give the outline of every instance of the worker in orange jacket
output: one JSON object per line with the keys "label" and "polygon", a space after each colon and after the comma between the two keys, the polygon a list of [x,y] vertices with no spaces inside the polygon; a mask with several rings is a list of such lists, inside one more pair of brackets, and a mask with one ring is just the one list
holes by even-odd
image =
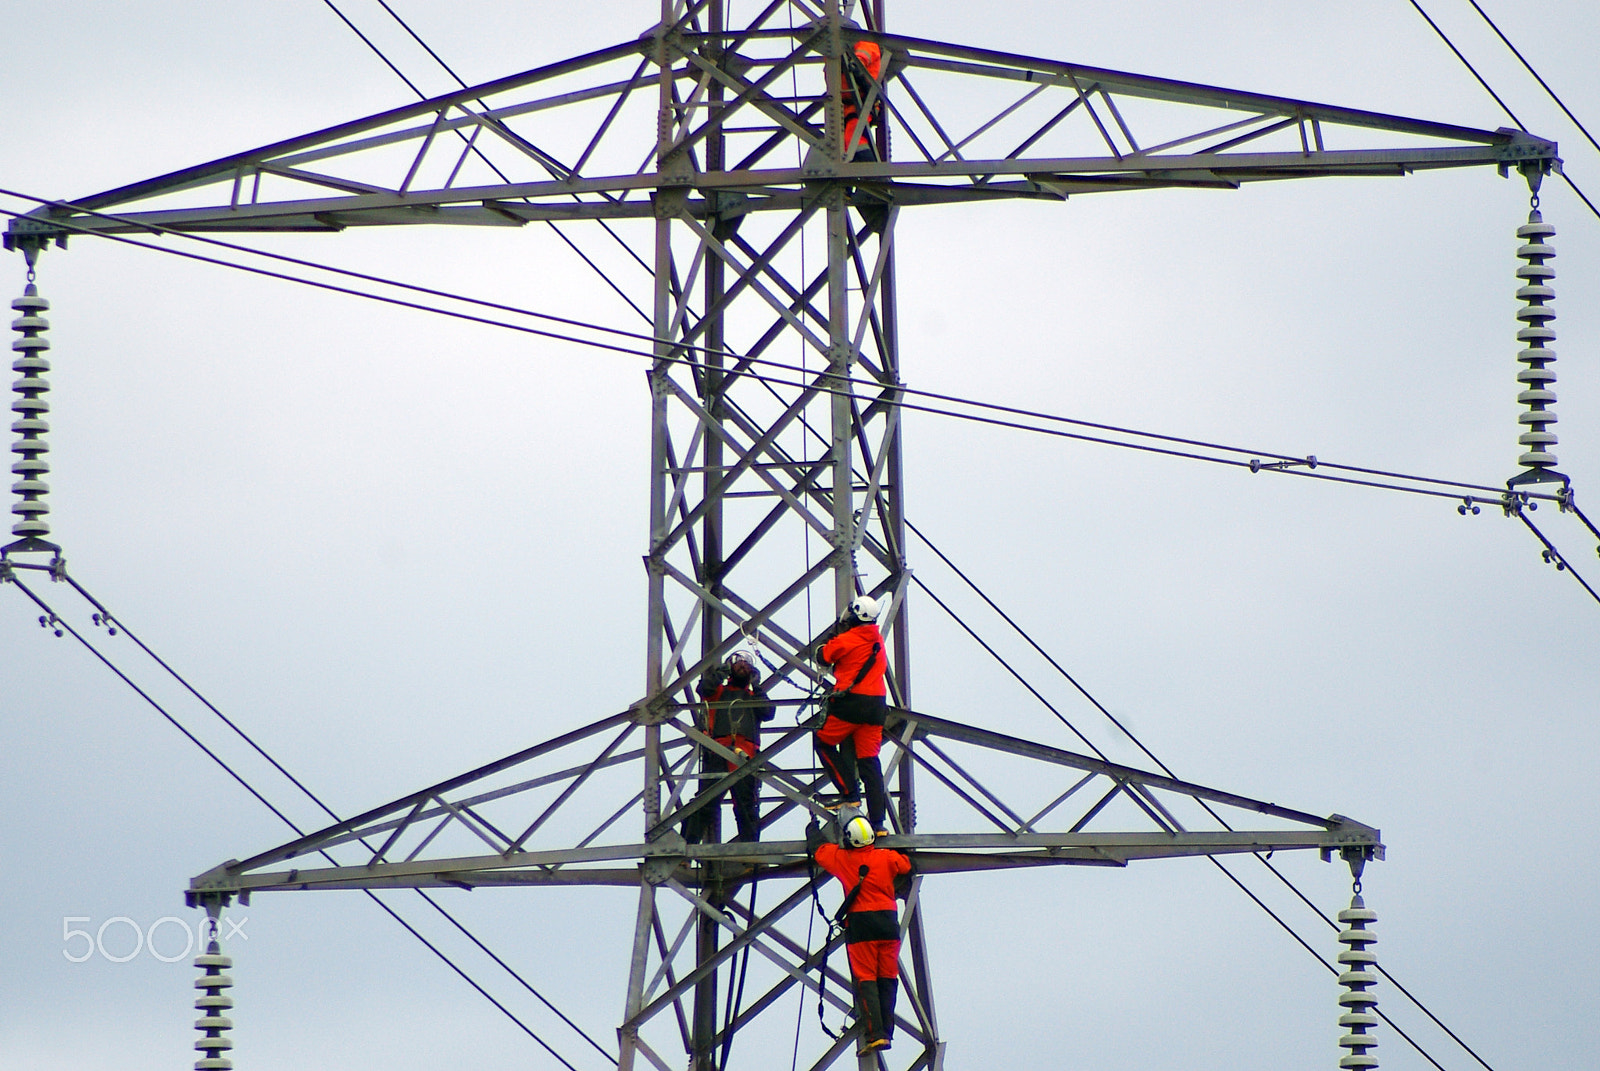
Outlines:
{"label": "worker in orange jacket", "polygon": [[835,686],[827,702],[827,716],[815,734],[815,747],[824,768],[840,794],[839,807],[859,806],[864,787],[868,819],[874,832],[885,833],[888,801],[879,755],[887,710],[885,677],[887,658],[883,637],[875,621],[880,610],[875,599],[859,595],[817,651],[817,660],[831,668]]}
{"label": "worker in orange jacket", "polygon": [[812,859],[841,882],[847,894],[841,907],[849,963],[856,996],[857,1020],[861,1028],[857,1056],[863,1056],[891,1045],[898,988],[900,933],[896,899],[908,895],[912,863],[904,852],[873,846],[873,833],[858,815],[844,826],[842,845],[828,842],[814,822],[807,827],[807,846]]}
{"label": "worker in orange jacket", "polygon": [[[869,40],[858,40],[850,53],[841,56],[842,75],[841,88],[842,117],[844,122],[844,147],[846,158],[856,160],[877,160],[877,150],[874,138],[874,127],[882,112],[881,89],[864,120],[859,110],[875,86],[881,81],[882,51],[879,45]],[[861,127],[859,144],[857,144],[857,129]]]}
{"label": "worker in orange jacket", "polygon": [[[883,54],[878,43],[865,39],[856,41],[850,52],[841,56],[842,75],[841,88],[844,157],[853,162],[874,162],[880,158],[875,132],[883,111],[881,83]],[[848,191],[870,233],[882,233],[887,225],[888,205],[878,196],[851,186]],[[865,115],[860,111],[875,87],[879,89]]]}

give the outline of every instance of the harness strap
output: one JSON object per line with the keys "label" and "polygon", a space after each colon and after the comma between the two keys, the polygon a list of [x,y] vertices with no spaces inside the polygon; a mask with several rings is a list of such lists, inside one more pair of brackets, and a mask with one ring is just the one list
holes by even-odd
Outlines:
{"label": "harness strap", "polygon": [[868,659],[864,663],[849,686],[842,691],[852,692],[864,679],[874,666],[881,651],[881,644],[875,641]]}
{"label": "harness strap", "polygon": [[868,869],[864,863],[860,869],[856,885],[850,889],[840,906],[833,916],[833,922],[835,926],[842,926],[847,916],[857,899],[864,885]]}

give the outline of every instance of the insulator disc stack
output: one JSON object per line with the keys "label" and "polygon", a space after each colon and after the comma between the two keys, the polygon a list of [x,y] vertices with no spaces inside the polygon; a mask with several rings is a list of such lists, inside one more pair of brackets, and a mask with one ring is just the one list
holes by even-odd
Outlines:
{"label": "insulator disc stack", "polygon": [[1349,908],[1338,913],[1338,920],[1346,925],[1336,939],[1347,948],[1336,957],[1344,969],[1337,981],[1347,990],[1337,998],[1346,1011],[1337,1021],[1347,1032],[1340,1040],[1339,1045],[1350,1052],[1339,1060],[1341,1069],[1367,1069],[1379,1067],[1378,1060],[1369,1051],[1377,1045],[1377,1039],[1369,1032],[1380,1023],[1375,1011],[1377,1000],[1370,990],[1377,983],[1376,956],[1369,948],[1377,939],[1367,926],[1377,918],[1376,913],[1366,907],[1361,895],[1355,894]]}
{"label": "insulator disc stack", "polygon": [[51,367],[43,355],[50,345],[43,335],[50,325],[41,314],[49,308],[48,301],[38,296],[36,286],[29,282],[23,295],[10,304],[21,314],[10,326],[22,335],[13,341],[12,348],[16,353],[12,369],[20,374],[11,387],[17,396],[10,407],[17,416],[10,429],[21,436],[12,444],[11,451],[17,457],[10,469],[20,479],[12,485],[12,491],[19,497],[11,509],[19,518],[13,526],[12,533],[23,538],[43,538],[51,531],[44,515],[50,511],[44,497],[50,489],[43,479],[50,466],[43,456],[49,451],[44,436],[50,429],[45,419],[50,404],[42,397],[50,390],[46,374]]}
{"label": "insulator disc stack", "polygon": [[195,982],[195,987],[202,991],[194,1005],[201,1015],[194,1025],[203,1034],[194,1045],[203,1055],[194,1064],[196,1071],[231,1071],[233,1064],[224,1054],[231,1050],[233,1041],[224,1033],[233,1027],[233,1022],[224,1013],[233,1006],[233,1000],[223,992],[233,986],[233,978],[222,972],[233,965],[231,958],[222,954],[219,942],[213,936],[204,952],[194,960],[194,965],[204,971]]}
{"label": "insulator disc stack", "polygon": [[1528,222],[1517,229],[1517,235],[1523,242],[1516,255],[1526,262],[1515,271],[1522,283],[1515,295],[1525,303],[1515,314],[1522,325],[1516,336],[1525,346],[1517,359],[1528,366],[1516,375],[1523,388],[1516,400],[1529,408],[1517,418],[1524,429],[1518,440],[1525,449],[1517,461],[1532,473],[1542,473],[1558,463],[1553,451],[1558,436],[1549,428],[1558,421],[1553,407],[1557,396],[1551,388],[1557,377],[1552,367],[1557,355],[1550,347],[1556,336],[1550,324],[1557,314],[1550,304],[1556,295],[1549,284],[1556,274],[1550,263],[1556,252],[1547,240],[1555,234],[1555,227],[1543,221],[1538,209],[1530,211]]}

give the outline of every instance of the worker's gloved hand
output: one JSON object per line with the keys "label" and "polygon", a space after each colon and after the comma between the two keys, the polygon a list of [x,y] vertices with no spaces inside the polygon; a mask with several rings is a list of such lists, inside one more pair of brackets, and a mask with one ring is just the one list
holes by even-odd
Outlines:
{"label": "worker's gloved hand", "polygon": [[820,845],[826,842],[822,831],[814,818],[806,827],[805,836],[808,853],[813,854]]}
{"label": "worker's gloved hand", "polygon": [[706,698],[711,695],[728,680],[728,672],[725,667],[718,665],[710,668],[702,675],[695,689],[702,698]]}
{"label": "worker's gloved hand", "polygon": [[894,891],[897,898],[903,900],[909,898],[915,873],[914,872],[896,875],[893,880]]}

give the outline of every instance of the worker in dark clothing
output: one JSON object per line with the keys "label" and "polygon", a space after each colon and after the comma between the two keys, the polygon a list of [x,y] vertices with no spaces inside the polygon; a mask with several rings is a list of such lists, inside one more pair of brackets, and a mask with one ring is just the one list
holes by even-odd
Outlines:
{"label": "worker in dark clothing", "polygon": [[912,863],[903,852],[873,846],[873,834],[858,815],[845,826],[842,844],[829,843],[814,822],[807,828],[807,846],[813,860],[839,880],[847,892],[843,906],[846,947],[856,996],[857,1018],[861,1028],[857,1056],[891,1046],[898,985],[900,934],[896,897],[908,895]]}
{"label": "worker in dark clothing", "polygon": [[[700,729],[726,748],[752,757],[758,749],[759,723],[773,719],[774,709],[761,686],[759,671],[746,651],[735,651],[724,664],[708,672],[697,685],[697,691],[705,702]],[[731,790],[738,842],[759,840],[758,780],[752,775],[735,784]],[[703,841],[714,807],[721,805],[718,800],[685,820],[684,836],[691,844]],[[724,764],[729,772],[738,768],[739,763],[708,753],[703,756],[702,770],[719,770]]]}
{"label": "worker in dark clothing", "polygon": [[827,701],[827,716],[815,734],[815,746],[824,768],[841,795],[839,807],[859,806],[861,786],[865,788],[868,816],[873,832],[885,833],[888,801],[879,755],[886,716],[886,655],[882,635],[875,621],[879,611],[876,600],[862,595],[853,600],[840,622],[832,628],[817,652],[817,660],[831,668],[835,686]]}

